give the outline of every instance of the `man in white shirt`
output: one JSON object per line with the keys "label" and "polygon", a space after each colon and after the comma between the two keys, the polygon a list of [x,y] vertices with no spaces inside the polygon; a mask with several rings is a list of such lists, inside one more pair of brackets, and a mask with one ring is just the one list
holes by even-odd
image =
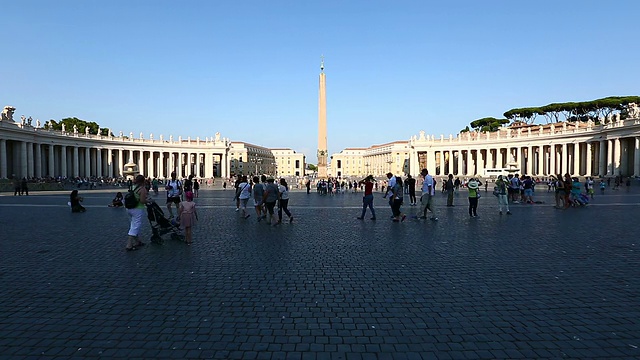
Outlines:
{"label": "man in white shirt", "polygon": [[431,215],[433,215],[429,218],[433,221],[437,221],[438,219],[435,215],[434,205],[435,189],[435,183],[433,177],[428,174],[428,169],[422,169],[421,174],[423,178],[422,190],[422,194],[420,200],[421,204],[418,213],[413,217],[417,219],[417,218],[426,219],[427,209],[431,211]]}
{"label": "man in white shirt", "polygon": [[165,188],[167,192],[167,201],[166,203],[168,211],[170,215],[170,219],[174,217],[173,213],[171,209],[171,203],[175,204],[176,210],[177,211],[179,207],[180,201],[180,196],[182,193],[182,185],[181,181],[176,179],[176,173],[172,171],[171,175],[171,179],[167,181]]}

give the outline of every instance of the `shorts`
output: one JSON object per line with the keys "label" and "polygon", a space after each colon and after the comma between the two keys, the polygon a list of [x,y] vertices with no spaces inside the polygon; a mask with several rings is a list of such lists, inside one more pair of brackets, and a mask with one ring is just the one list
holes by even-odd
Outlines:
{"label": "shorts", "polygon": [[533,195],[533,193],[532,189],[524,189],[524,195],[529,197]]}
{"label": "shorts", "polygon": [[172,197],[167,197],[166,205],[167,204],[173,203],[177,205],[180,203],[180,196],[176,196]]}
{"label": "shorts", "polygon": [[254,199],[254,205],[255,207],[262,206],[263,204],[263,203],[262,199]]}

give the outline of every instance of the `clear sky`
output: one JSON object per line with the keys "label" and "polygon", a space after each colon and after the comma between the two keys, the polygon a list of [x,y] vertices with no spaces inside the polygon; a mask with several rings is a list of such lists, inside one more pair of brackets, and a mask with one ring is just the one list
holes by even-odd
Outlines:
{"label": "clear sky", "polygon": [[456,134],[473,120],[488,116],[499,117],[510,108],[545,105],[554,102],[591,100],[612,95],[640,95],[640,1],[561,0],[513,1],[374,1],[322,1],[300,0],[281,1],[47,0],[2,1],[3,20],[0,25],[3,54],[0,58],[0,103],[16,106],[16,119],[23,115],[42,120],[77,117],[120,133],[192,137],[220,136],[268,147],[287,147],[306,154],[308,162],[316,163],[319,59],[324,53],[327,81],[328,144],[330,155],[348,147],[362,147],[407,139],[423,130],[428,134]]}

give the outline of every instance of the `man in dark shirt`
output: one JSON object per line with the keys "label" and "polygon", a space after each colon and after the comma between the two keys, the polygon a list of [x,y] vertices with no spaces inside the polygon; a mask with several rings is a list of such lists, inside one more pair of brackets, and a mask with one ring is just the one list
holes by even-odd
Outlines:
{"label": "man in dark shirt", "polygon": [[406,183],[408,187],[408,191],[410,199],[410,205],[414,207],[417,203],[416,195],[415,191],[416,179],[414,178],[410,175],[408,175],[406,180],[405,183]]}
{"label": "man in dark shirt", "polygon": [[450,206],[455,206],[453,205],[453,201],[454,189],[455,189],[453,179],[453,175],[449,173],[448,178],[448,179],[446,183],[447,199],[447,206],[452,207]]}

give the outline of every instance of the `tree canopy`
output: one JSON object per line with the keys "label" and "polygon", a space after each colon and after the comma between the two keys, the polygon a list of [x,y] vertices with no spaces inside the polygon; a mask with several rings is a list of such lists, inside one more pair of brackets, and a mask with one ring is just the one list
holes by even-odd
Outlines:
{"label": "tree canopy", "polygon": [[99,124],[92,122],[88,122],[84,120],[79,119],[75,117],[71,117],[69,118],[64,118],[58,122],[53,119],[49,120],[49,125],[55,130],[62,130],[62,125],[64,124],[66,128],[66,131],[71,131],[71,130],[75,124],[79,133],[85,133],[85,128],[88,127],[89,129],[89,133],[95,135],[98,133],[98,129],[100,129],[100,135],[107,136],[114,134],[109,134],[109,129],[104,128],[100,128]]}

